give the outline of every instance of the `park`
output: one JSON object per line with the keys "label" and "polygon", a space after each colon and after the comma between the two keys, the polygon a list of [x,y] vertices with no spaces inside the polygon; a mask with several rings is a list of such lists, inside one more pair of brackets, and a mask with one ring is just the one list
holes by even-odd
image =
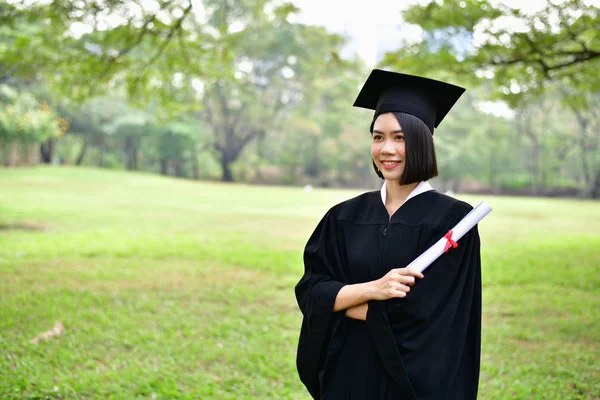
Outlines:
{"label": "park", "polygon": [[[440,173],[431,185],[474,206],[484,199],[494,210],[477,226],[481,237],[482,315],[479,399],[599,399],[600,388],[600,76],[597,72],[600,55],[600,8],[586,1],[546,2],[532,14],[485,0],[443,1],[405,6],[397,15],[422,30],[417,42],[400,41],[373,66],[345,53],[347,37],[291,18],[301,10],[291,3],[228,1],[80,1],[55,0],[46,2],[8,1],[0,4],[0,399],[310,399],[297,373],[295,360],[302,317],[293,290],[303,273],[303,249],[321,217],[336,204],[382,186],[371,165],[369,127],[373,114],[351,105],[372,66],[450,81],[469,89],[434,135]],[[484,24],[510,16],[526,28],[516,32]]]}

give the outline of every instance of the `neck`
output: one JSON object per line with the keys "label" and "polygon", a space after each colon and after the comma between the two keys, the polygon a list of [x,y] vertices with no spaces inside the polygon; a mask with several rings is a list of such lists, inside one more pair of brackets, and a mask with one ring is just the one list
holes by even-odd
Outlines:
{"label": "neck", "polygon": [[413,183],[405,185],[400,185],[398,181],[393,181],[387,180],[386,183],[387,196],[386,203],[389,204],[400,204],[404,203],[409,194],[415,189],[418,183]]}

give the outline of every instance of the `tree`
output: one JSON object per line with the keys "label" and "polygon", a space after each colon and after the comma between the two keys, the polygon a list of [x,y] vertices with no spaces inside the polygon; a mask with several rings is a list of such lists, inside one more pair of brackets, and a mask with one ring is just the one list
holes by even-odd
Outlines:
{"label": "tree", "polygon": [[[9,26],[26,25],[30,28],[22,34],[20,29],[10,31],[15,46],[1,48],[0,61],[6,69],[24,74],[35,74],[41,76],[70,98],[81,100],[103,92],[123,88],[131,100],[144,103],[151,99],[161,102],[163,116],[174,116],[201,111],[215,134],[213,143],[219,155],[225,181],[233,180],[230,164],[239,157],[246,145],[275,127],[284,109],[301,100],[311,81],[326,65],[326,60],[336,60],[341,38],[327,33],[324,29],[290,22],[288,17],[298,10],[292,4],[270,0],[206,0],[202,5],[188,0],[157,0],[142,4],[121,0],[107,0],[101,3],[94,0],[69,1],[54,0],[47,3],[18,2],[0,14],[0,20]],[[88,26],[90,31],[80,37],[72,33],[73,26]]]}
{"label": "tree", "polygon": [[[291,13],[297,11],[294,7],[287,5],[277,8],[271,14],[265,11],[270,2],[263,1],[259,4],[240,2],[230,2],[237,7],[215,8],[209,19],[214,26],[219,28],[219,41],[221,48],[217,51],[228,61],[224,64],[233,66],[230,74],[204,80],[204,115],[214,134],[214,146],[218,152],[224,181],[232,181],[233,177],[230,165],[239,157],[246,145],[270,131],[283,128],[281,124],[284,111],[306,98],[319,74],[324,72],[328,65],[325,60],[330,59],[342,42],[340,37],[328,34],[324,29],[289,23],[288,18]],[[236,24],[241,28],[236,33],[229,30]]]}
{"label": "tree", "polygon": [[124,0],[84,1],[54,0],[49,2],[16,1],[11,5],[3,5],[0,9],[0,20],[3,42],[11,45],[0,46],[0,63],[5,74],[41,77],[57,91],[71,99],[82,101],[96,95],[104,94],[116,87],[124,87],[132,99],[144,100],[150,93],[166,101],[161,82],[171,82],[175,73],[182,71],[200,73],[204,57],[192,60],[189,53],[206,56],[204,45],[210,47],[201,28],[200,18],[194,12],[191,0],[158,0],[141,3]]}
{"label": "tree", "polygon": [[173,175],[179,177],[192,177],[196,179],[199,175],[197,161],[197,155],[198,149],[196,141],[198,126],[191,121],[181,120],[172,120],[155,126],[152,134],[160,167],[161,174],[166,175]]}
{"label": "tree", "polygon": [[125,118],[129,112],[123,99],[117,97],[105,96],[91,99],[78,106],[74,105],[69,106],[64,104],[60,108],[64,116],[70,121],[70,125],[68,133],[80,137],[82,142],[79,154],[76,159],[75,164],[78,165],[82,164],[90,146],[99,149],[98,166],[104,166],[104,156],[108,143],[109,138],[116,130],[115,122],[120,118]]}
{"label": "tree", "polygon": [[[587,144],[579,148],[588,191],[592,195],[600,191],[595,182],[600,180],[600,165],[591,159],[587,149],[596,146],[598,134],[589,130],[591,125],[586,118],[590,118],[590,98],[600,91],[600,76],[597,72],[600,59],[600,9],[581,0],[569,0],[562,2],[550,2],[536,14],[529,14],[504,6],[494,6],[487,0],[462,0],[458,6],[453,2],[440,0],[423,6],[413,5],[404,12],[405,20],[423,27],[424,33],[422,42],[408,45],[386,56],[383,65],[410,70],[427,70],[433,73],[460,76],[463,82],[486,85],[492,98],[502,99],[516,109],[521,108],[528,102],[548,91],[556,93],[557,86],[569,92],[569,96],[561,96],[564,105],[576,115],[580,128],[580,142]],[[534,165],[538,165],[540,155],[535,152],[538,146],[534,146]],[[526,123],[523,127],[526,134],[531,132]],[[537,139],[533,135],[529,135],[534,145]]]}
{"label": "tree", "polygon": [[107,132],[118,138],[122,142],[123,150],[123,154],[125,158],[125,165],[127,170],[138,170],[139,166],[139,154],[142,139],[150,134],[152,127],[153,118],[148,114],[140,110],[129,110],[126,114],[116,117],[107,128]]}
{"label": "tree", "polygon": [[440,0],[424,6],[414,5],[405,10],[404,17],[408,22],[419,25],[425,32],[424,42],[414,44],[387,55],[384,64],[401,66],[403,56],[419,53],[416,58],[429,68],[449,69],[458,73],[492,77],[500,94],[508,101],[518,101],[519,93],[542,90],[545,86],[564,77],[585,79],[588,91],[593,92],[600,89],[600,77],[595,73],[600,57],[600,9],[581,0],[569,0],[562,2],[548,2],[546,6],[535,14],[527,14],[520,10],[500,5],[494,6],[487,0],[462,0],[457,8],[456,2]]}

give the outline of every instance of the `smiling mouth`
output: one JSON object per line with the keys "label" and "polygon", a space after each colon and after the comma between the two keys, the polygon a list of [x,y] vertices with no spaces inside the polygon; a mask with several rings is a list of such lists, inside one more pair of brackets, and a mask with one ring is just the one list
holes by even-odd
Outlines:
{"label": "smiling mouth", "polygon": [[397,166],[402,162],[400,161],[382,161],[382,164],[384,168],[393,168]]}

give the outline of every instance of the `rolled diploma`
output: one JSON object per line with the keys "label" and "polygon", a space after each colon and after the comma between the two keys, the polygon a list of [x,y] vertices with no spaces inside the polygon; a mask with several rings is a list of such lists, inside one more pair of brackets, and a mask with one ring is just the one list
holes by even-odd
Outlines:
{"label": "rolled diploma", "polygon": [[[489,213],[492,209],[486,202],[482,201],[465,216],[456,226],[452,228],[452,240],[457,242],[461,238],[480,221]],[[408,268],[414,271],[422,272],[438,258],[443,254],[447,241],[446,237],[443,237],[409,264],[407,267]]]}

